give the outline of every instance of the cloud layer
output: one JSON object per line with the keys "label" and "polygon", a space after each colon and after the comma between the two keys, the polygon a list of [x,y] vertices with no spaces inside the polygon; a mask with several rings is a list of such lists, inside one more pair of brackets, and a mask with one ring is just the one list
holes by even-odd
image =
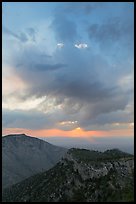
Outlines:
{"label": "cloud layer", "polygon": [[[105,8],[102,4],[87,4],[74,4],[81,15],[77,19],[78,13],[71,10],[66,9],[73,4],[62,4],[62,12],[59,13],[61,7],[55,7],[54,12],[49,18],[50,24],[47,31],[44,29],[46,22],[40,20],[36,30],[34,26],[24,25],[23,31],[17,33],[6,25],[3,26],[3,48],[5,54],[6,50],[4,49],[7,36],[10,43],[9,60],[4,59],[4,63],[12,67],[16,76],[22,80],[26,86],[24,90],[14,91],[9,95],[4,92],[4,99],[3,120],[3,128],[10,128],[47,129],[54,128],[61,129],[66,131],[75,129],[80,127],[86,130],[106,130],[124,128],[128,129],[133,120],[133,28],[133,17],[131,13],[132,8],[124,4],[124,7],[119,6],[120,12],[117,13],[119,17],[113,15],[112,18],[104,14]],[[32,98],[39,99],[43,98],[43,100],[34,106],[25,109],[27,102],[32,101]],[[13,95],[16,100],[16,108],[12,103],[12,99]],[[10,106],[14,107],[12,110],[8,108],[8,102],[11,98]],[[96,18],[94,11],[99,15],[103,17],[100,19]],[[111,5],[107,4],[112,13],[114,9],[110,7]],[[22,110],[19,104],[24,105]],[[49,40],[51,35],[54,40]],[[127,16],[124,15],[126,10]],[[119,126],[115,125],[117,122]],[[14,52],[10,51],[17,50]]]}

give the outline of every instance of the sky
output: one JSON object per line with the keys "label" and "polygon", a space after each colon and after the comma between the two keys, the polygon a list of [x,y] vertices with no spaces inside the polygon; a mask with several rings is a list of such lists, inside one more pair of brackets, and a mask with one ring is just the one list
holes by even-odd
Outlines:
{"label": "sky", "polygon": [[125,145],[129,144],[133,145],[134,133],[134,3],[126,2],[55,2],[3,2],[2,5],[2,121],[3,135],[14,133],[24,133],[33,136],[51,139],[55,141],[65,140],[65,142],[70,141],[72,146],[73,141],[89,144],[104,144]]}

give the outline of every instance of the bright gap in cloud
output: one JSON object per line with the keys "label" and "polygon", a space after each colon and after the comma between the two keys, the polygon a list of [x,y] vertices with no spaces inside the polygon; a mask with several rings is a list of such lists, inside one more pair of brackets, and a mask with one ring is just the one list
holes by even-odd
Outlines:
{"label": "bright gap in cloud", "polygon": [[64,44],[62,43],[58,43],[57,46],[59,48],[63,48],[64,46]]}
{"label": "bright gap in cloud", "polygon": [[10,100],[6,100],[6,102],[2,104],[2,107],[6,109],[13,110],[30,110],[36,108],[37,108],[38,105],[43,102],[46,98],[46,96],[40,98],[36,98],[32,97],[32,98],[22,102],[21,100],[21,102],[16,98],[10,98]]}
{"label": "bright gap in cloud", "polygon": [[88,45],[84,43],[80,43],[82,44],[75,44],[74,46],[79,49],[84,49],[88,47]]}

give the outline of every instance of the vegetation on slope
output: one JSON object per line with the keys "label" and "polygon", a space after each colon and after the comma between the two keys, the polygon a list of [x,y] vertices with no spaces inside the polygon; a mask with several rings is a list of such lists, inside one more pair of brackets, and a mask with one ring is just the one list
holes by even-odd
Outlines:
{"label": "vegetation on slope", "polygon": [[[51,169],[46,172],[38,174],[25,180],[22,182],[15,185],[10,188],[4,190],[3,197],[3,202],[84,202],[116,202],[133,201],[134,193],[133,184],[134,178],[130,168],[133,161],[133,156],[116,150],[108,151],[106,157],[106,152],[103,153],[85,150],[77,149],[72,149],[67,153],[68,157],[64,158],[55,166]],[[107,174],[100,176],[96,176],[95,171],[98,170],[103,171],[102,164],[92,173],[93,170],[87,170],[96,167],[95,163],[102,163],[99,161],[102,160],[102,162],[106,167],[106,163],[111,164],[113,168],[109,169]],[[117,162],[117,158],[122,159],[121,164]],[[130,162],[130,166],[127,170],[127,167],[126,162]],[[112,162],[104,160],[108,158],[112,158]],[[90,163],[92,160],[94,163]],[[76,160],[78,157],[78,161]],[[113,153],[115,156],[114,158]],[[114,162],[113,157],[115,160]]]}

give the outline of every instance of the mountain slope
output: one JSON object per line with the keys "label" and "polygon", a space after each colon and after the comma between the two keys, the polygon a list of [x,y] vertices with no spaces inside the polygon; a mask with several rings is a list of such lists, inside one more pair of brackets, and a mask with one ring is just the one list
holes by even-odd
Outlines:
{"label": "mountain slope", "polygon": [[3,188],[7,187],[23,180],[26,178],[31,176],[37,173],[47,170],[55,165],[61,158],[65,153],[67,151],[65,148],[57,147],[37,138],[32,137],[24,135],[25,134],[22,134],[18,135],[12,135],[4,136],[2,139],[2,184]]}
{"label": "mountain slope", "polygon": [[118,150],[113,150],[107,151],[103,153],[95,151],[91,151],[83,149],[70,149],[62,160],[56,164],[53,168],[45,172],[38,174],[23,181],[15,185],[10,188],[5,189],[3,196],[3,201],[8,202],[63,202],[79,202],[83,201],[88,202],[99,202],[122,201],[133,201],[133,187],[134,177],[133,173],[134,167],[134,160],[133,155],[128,154],[122,152]]}

